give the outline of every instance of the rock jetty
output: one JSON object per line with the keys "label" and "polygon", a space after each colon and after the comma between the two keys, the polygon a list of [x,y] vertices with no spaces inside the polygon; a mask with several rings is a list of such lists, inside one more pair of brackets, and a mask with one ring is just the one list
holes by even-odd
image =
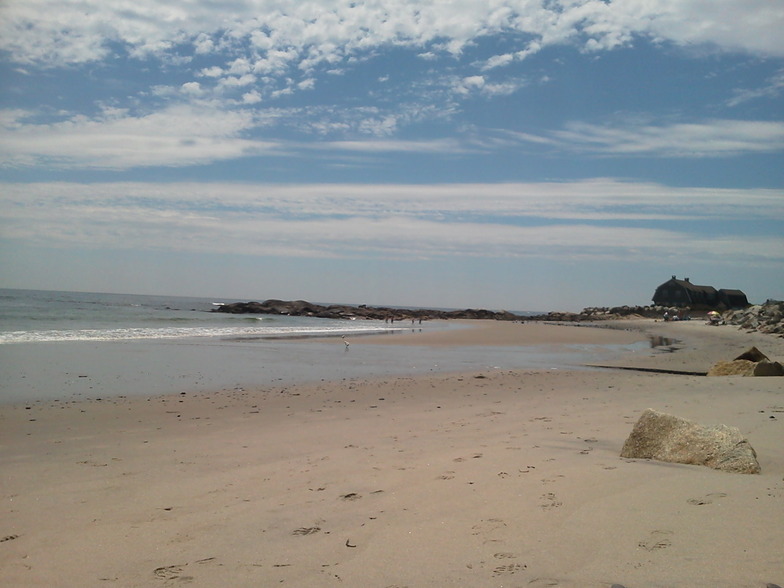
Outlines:
{"label": "rock jetty", "polygon": [[354,320],[363,319],[400,321],[405,320],[461,319],[523,320],[525,317],[506,311],[493,311],[481,309],[473,309],[446,311],[423,309],[408,309],[402,308],[341,305],[320,305],[301,300],[289,301],[271,299],[263,302],[240,302],[223,305],[212,311],[233,314],[266,314]]}
{"label": "rock jetty", "polygon": [[722,316],[727,324],[737,325],[742,329],[749,331],[756,331],[764,333],[778,335],[784,337],[784,301],[768,300],[764,304],[752,305],[743,309],[733,310],[725,312]]}
{"label": "rock jetty", "polygon": [[579,312],[551,312],[534,315],[521,315],[506,311],[494,311],[482,309],[448,310],[395,308],[391,307],[373,307],[365,305],[319,305],[302,300],[288,301],[271,299],[263,302],[237,302],[223,305],[212,311],[235,314],[269,314],[339,319],[409,320],[456,319],[482,319],[516,321],[583,322],[612,320],[626,318],[661,318],[667,314],[674,317],[678,315],[680,309],[661,306],[640,306],[588,307]]}
{"label": "rock jetty", "polygon": [[[386,320],[481,319],[516,321],[579,322],[605,321],[632,318],[648,318],[661,319],[666,316],[673,317],[690,318],[688,309],[656,305],[640,306],[588,307],[579,312],[551,312],[534,315],[522,315],[503,310],[495,311],[480,309],[451,310],[421,309],[343,305],[319,305],[302,300],[288,301],[272,299],[262,302],[237,302],[223,305],[212,311],[235,314],[269,314],[355,320],[360,319]],[[736,325],[743,329],[784,336],[784,302],[769,300],[763,304],[750,306],[744,309],[725,311],[722,316],[726,323]]]}
{"label": "rock jetty", "polygon": [[562,322],[578,322],[612,320],[626,318],[661,318],[668,314],[675,317],[684,309],[656,305],[646,306],[629,306],[625,305],[613,307],[588,307],[577,313],[569,312],[554,312],[526,317],[527,320]]}

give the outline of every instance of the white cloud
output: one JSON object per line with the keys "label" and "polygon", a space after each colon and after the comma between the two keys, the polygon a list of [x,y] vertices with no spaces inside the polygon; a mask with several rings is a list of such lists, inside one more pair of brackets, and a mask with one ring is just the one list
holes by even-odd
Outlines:
{"label": "white cloud", "polygon": [[190,94],[188,95],[198,96],[204,94],[200,84],[197,82],[188,82],[181,85],[181,89],[184,94]]}
{"label": "white cloud", "polygon": [[240,76],[227,76],[222,78],[218,86],[219,88],[244,87],[252,84],[256,81],[256,77],[251,74],[247,74]]}
{"label": "white cloud", "polygon": [[297,87],[302,90],[311,90],[315,88],[316,82],[315,78],[309,78],[302,81],[297,84]]}
{"label": "white cloud", "polygon": [[262,101],[261,95],[255,90],[243,94],[242,99],[243,103],[248,104],[256,104]]}
{"label": "white cloud", "polygon": [[624,0],[618,3],[630,22],[636,11],[645,25],[640,29],[662,39],[669,40],[681,45],[709,44],[728,51],[739,50],[762,55],[784,57],[784,39],[780,33],[784,24],[784,7],[780,2],[765,0],[664,0],[654,3],[643,0]]}
{"label": "white cloud", "polygon": [[513,62],[515,59],[514,55],[507,53],[508,54],[497,55],[490,58],[486,62],[482,67],[483,70],[488,70],[507,65]]}
{"label": "white cloud", "polygon": [[223,70],[219,67],[214,66],[202,69],[198,74],[205,77],[213,78],[217,78],[223,75]]}
{"label": "white cloud", "polygon": [[253,55],[261,53],[261,58],[252,65],[256,71],[275,72],[296,65],[307,71],[322,64],[331,64],[382,46],[397,45],[417,48],[423,57],[435,58],[440,50],[457,57],[476,40],[491,34],[510,33],[520,37],[520,47],[487,62],[496,67],[513,56],[517,60],[550,44],[575,43],[588,50],[605,50],[629,43],[638,35],[683,45],[709,44],[722,49],[746,51],[764,55],[783,56],[784,11],[779,3],[768,0],[617,0],[606,2],[598,0],[535,0],[523,3],[507,0],[490,3],[480,0],[422,3],[416,0],[390,0],[384,3],[358,1],[350,3],[330,0],[296,3],[285,0],[250,0],[230,4],[201,1],[189,2],[187,9],[157,0],[138,0],[131,5],[100,0],[65,3],[58,0],[6,0],[0,10],[0,45],[18,64],[62,65],[100,60],[109,54],[111,43],[124,44],[134,56],[163,55],[189,43],[197,54],[223,53],[228,67],[239,60],[250,63]]}
{"label": "white cloud", "polygon": [[[364,144],[373,152],[415,150],[428,143],[388,141],[389,137],[412,123],[448,121],[460,108],[460,99],[511,95],[527,84],[527,80],[502,75],[502,67],[556,44],[572,44],[586,51],[607,50],[631,43],[639,35],[684,46],[698,44],[784,57],[784,10],[768,0],[567,0],[423,2],[405,0],[341,2],[332,0],[293,3],[288,0],[245,0],[228,4],[194,0],[185,8],[156,0],[137,0],[132,3],[85,0],[75,3],[52,0],[7,0],[0,5],[0,51],[25,68],[69,66],[104,59],[121,48],[135,56],[184,65],[191,49],[197,57],[188,76],[168,86],[152,86],[127,99],[126,105],[153,95],[170,103],[156,112],[113,118],[73,115],[61,123],[35,124],[18,117],[6,121],[7,136],[0,138],[0,156],[6,164],[25,165],[46,161],[61,166],[126,169],[138,165],[187,165],[268,151],[269,144],[247,139],[250,131],[276,123],[299,131],[385,139]],[[555,148],[603,154],[703,157],[781,150],[782,123],[716,120],[687,124],[573,124],[550,133],[518,135],[521,140]],[[395,105],[383,109],[314,107],[258,112],[254,117],[231,108],[273,103],[275,99],[319,88],[317,73],[342,72],[392,46],[405,47],[424,58],[454,65],[461,55],[492,35],[504,35],[504,53],[480,60],[467,59],[468,69],[434,68],[408,85],[404,96],[384,71],[388,94],[395,94]],[[763,88],[739,91],[729,103],[731,107],[754,98],[779,95],[783,84],[779,73]],[[492,148],[494,137],[447,141],[450,152]],[[364,145],[355,141],[341,143],[341,152]],[[190,110],[170,101],[193,100]],[[214,134],[200,132],[203,120]]]}

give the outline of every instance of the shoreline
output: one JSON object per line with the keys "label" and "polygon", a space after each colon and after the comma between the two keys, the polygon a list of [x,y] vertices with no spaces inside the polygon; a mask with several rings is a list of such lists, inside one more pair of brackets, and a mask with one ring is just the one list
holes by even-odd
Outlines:
{"label": "shoreline", "polygon": [[[267,586],[531,586],[661,588],[668,586],[754,588],[784,581],[779,547],[784,543],[784,395],[779,378],[712,378],[604,370],[489,369],[348,377],[301,384],[278,383],[253,387],[72,401],[53,400],[0,406],[3,519],[0,547],[0,584],[20,586]],[[762,474],[730,474],[701,467],[619,458],[620,449],[638,416],[649,406],[704,423],[737,425],[757,452]],[[679,341],[675,347],[628,352],[616,361],[644,366],[698,365],[756,345],[773,359],[782,359],[784,342],[724,328],[647,321],[623,326]],[[563,336],[609,338],[640,336],[641,331],[556,327],[545,330],[559,347]],[[347,354],[402,348],[421,353],[427,348],[401,339],[388,346],[356,340]],[[498,330],[495,342],[449,350],[484,348],[491,355],[505,351],[510,337],[534,332]],[[458,336],[472,343],[492,336],[479,325]],[[323,350],[342,347],[341,339],[314,344]]]}
{"label": "shoreline", "polygon": [[293,384],[358,377],[405,375],[450,371],[480,370],[492,365],[501,368],[534,367],[538,365],[566,368],[612,354],[614,347],[635,341],[634,337],[608,337],[592,330],[569,345],[570,337],[563,339],[561,328],[485,321],[462,321],[377,335],[348,336],[352,348],[349,353],[340,337],[284,338],[238,338],[136,340],[95,342],[82,341],[9,345],[0,347],[0,366],[4,374],[0,387],[0,403],[87,399],[91,398],[210,391],[276,385],[280,383]]}

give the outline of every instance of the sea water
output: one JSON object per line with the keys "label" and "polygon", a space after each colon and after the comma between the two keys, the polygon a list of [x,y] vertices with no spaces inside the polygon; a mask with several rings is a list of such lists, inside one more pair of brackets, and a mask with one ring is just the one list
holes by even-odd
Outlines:
{"label": "sea water", "polygon": [[78,341],[116,341],[146,339],[226,338],[259,337],[293,337],[380,333],[390,328],[381,321],[353,321],[272,315],[233,314],[214,312],[220,305],[234,300],[180,297],[0,289],[0,344]]}
{"label": "sea water", "polygon": [[[465,324],[446,321],[386,324],[382,321],[321,319],[310,317],[239,315],[212,312],[218,305],[235,301],[224,299],[14,290],[0,290],[0,402],[28,402],[50,400],[73,400],[128,395],[155,395],[269,387],[324,380],[446,372],[528,368],[545,369],[572,368],[634,346],[484,347],[431,347],[411,345],[379,345],[361,335],[464,328]],[[341,334],[354,344],[345,346]]]}
{"label": "sea water", "polygon": [[[351,341],[363,335],[456,328],[460,326],[442,321],[412,325],[407,322],[389,324],[376,320],[341,320],[291,316],[214,313],[220,305],[236,301],[228,299],[49,291],[0,289],[0,402],[90,398],[137,394],[147,395],[216,390],[420,371],[435,368],[439,359],[422,359],[397,349],[377,354],[354,345],[350,354],[340,335]],[[313,341],[326,338],[330,343]]]}

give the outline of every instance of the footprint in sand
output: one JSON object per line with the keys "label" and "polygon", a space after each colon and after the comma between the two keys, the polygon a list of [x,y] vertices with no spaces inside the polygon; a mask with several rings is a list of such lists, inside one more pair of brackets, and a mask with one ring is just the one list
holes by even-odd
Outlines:
{"label": "footprint in sand", "polygon": [[493,557],[497,559],[513,559],[517,557],[516,553],[504,552],[494,553]]}
{"label": "footprint in sand", "polygon": [[181,565],[173,565],[156,568],[153,573],[157,579],[164,581],[167,585],[174,581],[178,583],[189,583],[195,579],[191,576],[182,575],[184,568],[187,564]]}
{"label": "footprint in sand", "polygon": [[[453,458],[453,462],[459,463],[467,461],[468,458],[463,457]],[[476,453],[471,456],[472,459],[477,459],[483,457],[483,453]]]}
{"label": "footprint in sand", "polygon": [[304,528],[299,528],[292,531],[292,534],[301,536],[310,535],[317,533],[321,530],[320,527],[307,527],[309,528],[302,527]]}
{"label": "footprint in sand", "polygon": [[453,471],[449,471],[437,477],[439,478],[437,479],[444,480],[450,480],[455,478],[454,473]]}
{"label": "footprint in sand", "polygon": [[511,575],[519,571],[525,570],[527,566],[523,564],[518,564],[509,564],[496,567],[493,571],[493,576],[506,575]]}
{"label": "footprint in sand", "polygon": [[541,508],[545,510],[549,510],[560,507],[564,504],[558,500],[556,494],[550,492],[542,495],[541,498],[542,502],[540,505]]}
{"label": "footprint in sand", "polygon": [[694,498],[687,500],[687,503],[693,505],[704,505],[713,503],[714,499],[726,497],[728,494],[721,492],[711,493],[703,497],[698,498]]}
{"label": "footprint in sand", "polygon": [[491,518],[490,519],[484,520],[472,527],[472,535],[488,534],[507,526],[505,522],[501,519]]}
{"label": "footprint in sand", "polygon": [[671,546],[671,542],[668,536],[672,535],[673,531],[663,530],[654,530],[647,539],[639,542],[638,546],[649,551],[654,551],[667,548]]}
{"label": "footprint in sand", "polygon": [[344,495],[340,495],[340,499],[344,501],[353,501],[357,500],[361,498],[361,495],[352,492]]}
{"label": "footprint in sand", "polygon": [[552,578],[535,578],[528,583],[528,587],[533,588],[541,588],[555,586],[559,586],[560,584],[559,580]]}

